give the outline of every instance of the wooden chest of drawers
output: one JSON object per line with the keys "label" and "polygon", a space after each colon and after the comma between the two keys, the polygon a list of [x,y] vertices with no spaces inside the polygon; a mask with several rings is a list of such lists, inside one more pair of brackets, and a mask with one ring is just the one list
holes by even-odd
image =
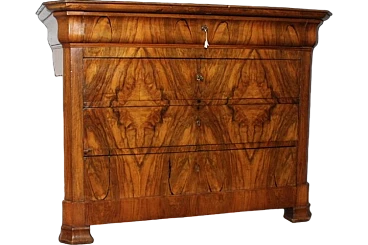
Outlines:
{"label": "wooden chest of drawers", "polygon": [[285,208],[284,217],[293,222],[308,221],[311,216],[309,209],[307,174],[307,156],[311,67],[312,51],[317,42],[318,27],[332,14],[327,11],[276,8],[181,4],[157,4],[121,2],[76,1],[45,2],[38,11],[39,18],[48,27],[50,44],[53,50],[56,75],[64,75],[65,173],[65,198],[63,204],[63,222],[60,241],[67,243],[93,243],[89,230],[90,225],[98,224],[266,209]]}

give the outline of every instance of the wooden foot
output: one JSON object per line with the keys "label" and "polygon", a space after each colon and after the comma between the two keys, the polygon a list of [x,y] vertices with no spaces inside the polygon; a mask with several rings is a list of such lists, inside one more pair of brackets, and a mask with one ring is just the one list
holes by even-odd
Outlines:
{"label": "wooden foot", "polygon": [[61,234],[60,232],[59,240],[61,243],[72,244],[88,244],[93,243],[94,240],[90,233],[90,228],[89,226],[83,227],[73,227],[65,225],[63,225],[61,229]]}
{"label": "wooden foot", "polygon": [[284,208],[284,218],[294,223],[301,222],[305,222],[310,220],[312,213],[311,215],[310,209],[310,205],[302,207],[300,207]]}

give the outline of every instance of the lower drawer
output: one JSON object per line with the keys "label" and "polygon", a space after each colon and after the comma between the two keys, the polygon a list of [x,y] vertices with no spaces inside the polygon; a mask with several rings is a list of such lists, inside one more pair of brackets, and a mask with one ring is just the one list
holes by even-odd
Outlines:
{"label": "lower drawer", "polygon": [[110,155],[123,155],[127,149],[160,148],[162,153],[173,152],[167,148],[173,147],[235,144],[244,143],[264,143],[297,141],[298,117],[298,104],[261,104],[257,105],[224,105],[172,106],[104,108],[84,109],[84,144],[85,156]]}
{"label": "lower drawer", "polygon": [[125,198],[163,196],[171,196],[207,193],[221,193],[239,190],[250,190],[292,186],[296,186],[296,147],[285,147],[281,148],[273,148],[218,151],[192,152],[165,154],[151,154],[111,156],[86,157],[85,193],[87,201],[108,200],[119,200]]}

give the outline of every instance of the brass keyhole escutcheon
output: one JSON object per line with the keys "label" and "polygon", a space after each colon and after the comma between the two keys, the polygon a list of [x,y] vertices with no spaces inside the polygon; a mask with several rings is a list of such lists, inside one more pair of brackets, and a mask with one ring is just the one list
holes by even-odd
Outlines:
{"label": "brass keyhole escutcheon", "polygon": [[203,75],[199,74],[196,75],[196,80],[199,81],[203,81],[204,79]]}

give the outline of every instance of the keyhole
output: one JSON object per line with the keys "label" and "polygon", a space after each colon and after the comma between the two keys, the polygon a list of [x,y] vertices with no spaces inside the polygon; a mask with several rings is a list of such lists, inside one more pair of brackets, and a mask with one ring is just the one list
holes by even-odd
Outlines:
{"label": "keyhole", "polygon": [[196,75],[196,80],[199,81],[203,81],[204,79],[203,75],[199,74]]}

